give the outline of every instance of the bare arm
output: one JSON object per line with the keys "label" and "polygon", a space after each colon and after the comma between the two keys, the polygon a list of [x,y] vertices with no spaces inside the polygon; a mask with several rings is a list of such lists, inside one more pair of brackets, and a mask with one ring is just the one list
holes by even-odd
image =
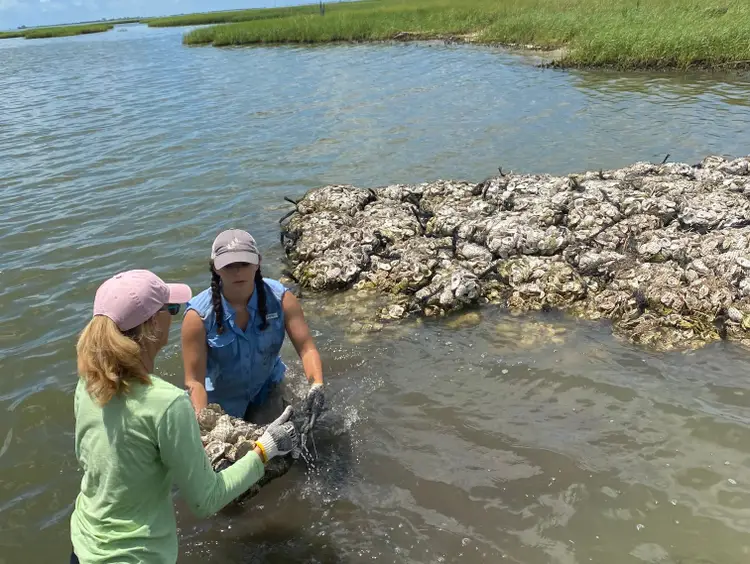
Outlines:
{"label": "bare arm", "polygon": [[207,367],[207,356],[206,333],[201,317],[193,310],[189,310],[185,316],[181,328],[182,350],[185,386],[188,390],[191,402],[196,413],[207,405],[208,399],[205,387],[205,379]]}
{"label": "bare arm", "polygon": [[305,374],[313,383],[323,383],[322,363],[308,326],[305,320],[303,312],[298,300],[292,292],[286,292],[283,297],[282,303],[285,319],[285,328],[302,362]]}

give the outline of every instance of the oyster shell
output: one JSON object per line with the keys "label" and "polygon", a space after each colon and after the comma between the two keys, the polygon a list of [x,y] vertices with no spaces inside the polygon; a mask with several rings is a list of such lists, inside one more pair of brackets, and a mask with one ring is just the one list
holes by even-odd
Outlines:
{"label": "oyster shell", "polygon": [[[749,343],[750,313],[744,302],[750,293],[750,157],[730,159],[710,155],[698,164],[640,162],[615,170],[590,171],[568,176],[502,173],[476,184],[452,179],[365,189],[347,185],[333,185],[310,190],[297,205],[297,212],[284,228],[283,247],[299,285],[315,290],[369,289],[388,297],[387,303],[369,306],[359,301],[349,320],[359,328],[375,323],[368,315],[394,320],[414,314],[440,315],[482,303],[498,303],[519,311],[552,307],[592,319],[611,318],[614,332],[634,342],[661,348],[699,346],[721,337]],[[217,421],[208,438],[223,437]]]}
{"label": "oyster shell", "polygon": [[[210,404],[198,413],[197,418],[201,429],[206,431],[201,438],[206,454],[213,469],[217,472],[229,467],[255,448],[255,440],[263,434],[265,427],[253,424],[227,414],[216,404]],[[277,457],[266,463],[264,476],[260,481],[237,499],[246,499],[258,494],[262,486],[287,472],[292,465],[292,455],[283,457]]]}

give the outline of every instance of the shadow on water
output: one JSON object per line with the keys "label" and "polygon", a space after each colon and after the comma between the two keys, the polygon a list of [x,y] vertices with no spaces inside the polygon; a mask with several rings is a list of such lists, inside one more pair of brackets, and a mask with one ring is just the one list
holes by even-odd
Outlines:
{"label": "shadow on water", "polygon": [[[356,425],[359,414],[351,410],[352,392],[334,382],[327,386],[326,410],[316,424],[309,442],[315,459],[308,462],[299,457],[288,473],[270,482],[254,497],[229,504],[214,517],[197,522],[182,503],[177,499],[178,512],[183,523],[180,542],[183,551],[192,561],[200,557],[209,562],[264,563],[346,563],[351,561],[331,538],[323,521],[333,506],[346,505],[346,491],[349,486],[363,479],[358,470]],[[307,387],[299,363],[290,362],[286,379],[288,396],[297,407]],[[324,359],[329,370],[334,373],[347,371],[347,362]]]}
{"label": "shadow on water", "polygon": [[[325,513],[325,507],[337,503],[341,491],[355,479],[356,463],[351,435],[338,429],[333,430],[328,427],[329,422],[321,418],[321,425],[315,432],[318,458],[314,466],[309,466],[300,458],[288,473],[266,485],[258,495],[252,498],[228,505],[220,513],[203,523],[205,528],[196,526],[193,532],[180,540],[183,550],[193,559],[202,555],[209,562],[262,563],[300,562],[341,563],[350,562],[325,531],[319,529],[319,523],[309,521]],[[198,538],[190,538],[196,533]]]}
{"label": "shadow on water", "polygon": [[329,539],[315,535],[314,531],[303,525],[291,525],[281,522],[267,523],[250,533],[236,536],[231,542],[216,543],[207,550],[205,554],[210,562],[230,562],[240,564],[314,563],[344,563],[349,562]]}

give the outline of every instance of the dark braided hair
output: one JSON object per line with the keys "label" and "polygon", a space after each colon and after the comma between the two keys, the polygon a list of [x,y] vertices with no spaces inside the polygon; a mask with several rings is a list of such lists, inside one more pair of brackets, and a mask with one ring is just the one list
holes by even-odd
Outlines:
{"label": "dark braided hair", "polygon": [[[221,279],[214,267],[213,261],[210,262],[211,279],[212,301],[213,307],[218,328],[217,330],[218,334],[223,334],[224,330],[223,321],[224,315],[221,297]],[[260,268],[257,269],[254,280],[256,290],[258,293],[258,309],[261,319],[259,327],[262,331],[266,329],[268,325],[267,320],[267,308],[265,286]]]}
{"label": "dark braided hair", "polygon": [[266,319],[267,313],[267,307],[265,289],[265,284],[259,267],[255,275],[255,287],[258,294],[258,310],[261,317],[261,322],[259,326],[261,331],[265,330],[268,324]]}
{"label": "dark braided hair", "polygon": [[212,298],[213,309],[215,314],[216,322],[218,326],[217,333],[222,335],[224,330],[223,321],[224,315],[221,297],[221,279],[214,267],[213,261],[210,262]]}

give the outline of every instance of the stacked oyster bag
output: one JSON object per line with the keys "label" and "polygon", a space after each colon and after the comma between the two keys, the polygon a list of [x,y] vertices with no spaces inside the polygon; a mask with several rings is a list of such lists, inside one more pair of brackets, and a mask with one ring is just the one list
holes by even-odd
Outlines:
{"label": "stacked oyster bag", "polygon": [[[266,425],[256,425],[239,418],[226,414],[218,404],[210,404],[198,413],[198,422],[200,427],[202,443],[213,468],[217,472],[232,465],[255,448],[255,441],[261,437],[265,430]],[[266,464],[264,476],[237,500],[243,500],[257,495],[263,486],[286,473],[293,463],[296,453],[291,453],[287,455],[275,457]]]}
{"label": "stacked oyster bag", "polygon": [[328,185],[309,191],[282,220],[281,240],[289,265],[289,275],[303,287],[316,291],[376,291],[390,300],[378,313],[384,321],[414,315],[437,316],[483,303],[501,304],[516,312],[556,308],[588,319],[610,319],[615,334],[637,343],[664,349],[700,346],[724,337],[750,346],[750,156],[733,159],[711,156],[698,163],[637,163],[620,169],[592,171],[568,175],[502,173],[478,183],[449,180],[361,189],[350,185]]}

